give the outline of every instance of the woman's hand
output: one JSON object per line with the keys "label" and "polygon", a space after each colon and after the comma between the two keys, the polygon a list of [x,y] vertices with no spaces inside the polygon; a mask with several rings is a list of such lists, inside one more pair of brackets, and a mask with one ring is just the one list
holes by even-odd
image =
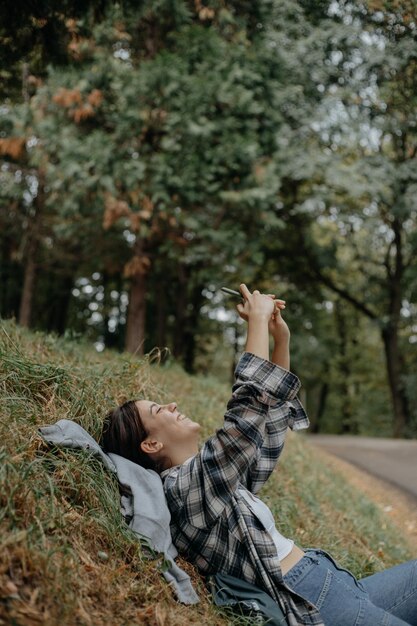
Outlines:
{"label": "woman's hand", "polygon": [[256,289],[252,294],[243,283],[240,288],[244,300],[244,304],[238,304],[237,309],[241,317],[248,322],[248,332],[246,344],[246,350],[265,359],[269,359],[269,333],[274,338],[274,346],[272,358],[272,362],[284,368],[289,369],[290,363],[289,349],[290,333],[288,326],[281,315],[281,310],[285,308],[285,301],[276,299],[273,294],[262,294]]}
{"label": "woman's hand", "polygon": [[275,343],[279,343],[290,338],[290,331],[288,325],[282,317],[281,312],[281,308],[276,305],[275,310],[271,317],[269,321],[268,329],[270,334],[273,338]]}
{"label": "woman's hand", "polygon": [[270,296],[260,293],[258,289],[251,293],[244,283],[240,285],[240,290],[244,299],[244,303],[236,305],[240,316],[248,321],[255,318],[262,318],[269,320],[273,313],[275,308],[274,300]]}
{"label": "woman's hand", "polygon": [[[257,290],[255,290],[252,295],[245,284],[241,284],[240,289],[245,302],[236,306],[240,317],[246,321],[248,321],[250,314],[255,315],[263,315],[260,311],[260,307],[265,311],[266,311],[271,319],[274,314],[275,310],[279,311],[285,308],[285,300],[277,299],[274,294],[262,294]],[[269,298],[273,302],[274,306],[271,308],[270,303],[264,301],[265,298]]]}
{"label": "woman's hand", "polygon": [[268,329],[274,340],[274,346],[272,356],[272,362],[288,370],[290,369],[290,352],[289,348],[290,344],[290,331],[284,319],[282,318],[280,309],[276,308],[274,313],[269,322]]}
{"label": "woman's hand", "polygon": [[274,300],[270,297],[261,293],[256,289],[252,294],[244,284],[240,284],[240,290],[244,299],[244,303],[236,306],[240,315],[248,321],[248,330],[246,342],[246,351],[266,360],[269,360],[269,342],[268,325],[275,308]]}

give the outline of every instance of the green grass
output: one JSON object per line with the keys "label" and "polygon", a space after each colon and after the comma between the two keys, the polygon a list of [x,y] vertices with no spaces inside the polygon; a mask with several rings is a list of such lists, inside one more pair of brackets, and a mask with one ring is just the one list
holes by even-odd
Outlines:
{"label": "green grass", "polygon": [[[192,566],[180,559],[180,564],[190,573],[201,597],[201,604],[187,608],[176,603],[169,588],[157,570],[158,559],[151,561],[144,558],[140,545],[121,519],[117,484],[100,463],[80,452],[48,449],[36,432],[38,427],[65,418],[76,420],[95,437],[99,435],[104,414],[116,404],[133,397],[143,397],[163,402],[175,399],[183,411],[202,423],[204,436],[211,434],[220,424],[230,388],[208,377],[189,377],[178,365],[160,366],[149,358],[142,359],[110,352],[98,354],[84,343],[26,331],[11,322],[1,322],[0,334],[0,624],[82,624],[98,626],[102,624],[209,624],[217,626],[238,622],[212,606],[202,581]],[[299,545],[320,547],[329,551],[345,566],[361,577],[412,557],[399,533],[374,505],[348,485],[341,476],[332,472],[300,435],[290,435],[279,467],[263,490],[263,496],[274,512],[279,529],[296,540]]]}

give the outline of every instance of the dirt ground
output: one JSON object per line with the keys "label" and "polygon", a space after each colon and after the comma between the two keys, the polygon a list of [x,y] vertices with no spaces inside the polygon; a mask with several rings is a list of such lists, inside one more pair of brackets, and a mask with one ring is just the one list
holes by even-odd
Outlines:
{"label": "dirt ground", "polygon": [[327,451],[321,450],[321,456],[329,466],[342,473],[346,480],[365,495],[382,509],[386,515],[390,517],[393,523],[397,525],[405,537],[409,544],[413,556],[417,558],[417,500],[390,484],[356,467],[350,463],[340,459]]}

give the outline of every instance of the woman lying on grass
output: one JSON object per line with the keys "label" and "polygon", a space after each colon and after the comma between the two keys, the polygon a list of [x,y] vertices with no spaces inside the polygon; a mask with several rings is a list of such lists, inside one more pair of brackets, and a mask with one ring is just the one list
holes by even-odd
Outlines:
{"label": "woman lying on grass", "polygon": [[[296,430],[308,427],[308,418],[297,396],[300,385],[298,378],[289,371],[289,330],[280,313],[285,304],[271,296],[249,291],[245,285],[240,285],[244,303],[237,306],[241,317],[248,322],[246,349],[236,368],[236,380],[224,419],[224,425],[198,449],[200,425],[180,413],[175,402],[163,406],[146,400],[130,401],[111,412],[105,420],[102,443],[106,451],[116,453],[160,473],[172,517],[171,530],[174,543],[181,554],[197,566],[203,574],[227,573],[256,585],[268,593],[280,605],[290,626],[306,625],[347,626],[386,626],[417,625],[417,559],[359,580],[338,565],[329,554],[319,549],[302,549],[277,531],[271,511],[256,495],[272,472],[282,451],[287,428]],[[273,361],[269,361],[269,332],[274,340]]]}

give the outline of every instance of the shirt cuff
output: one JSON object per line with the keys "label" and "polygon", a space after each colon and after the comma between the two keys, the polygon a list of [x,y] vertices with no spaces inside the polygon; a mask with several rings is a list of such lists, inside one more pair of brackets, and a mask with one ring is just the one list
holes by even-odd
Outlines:
{"label": "shirt cuff", "polygon": [[252,381],[257,383],[270,395],[274,398],[284,401],[294,400],[301,386],[301,382],[295,374],[273,363],[246,351],[240,358],[235,371],[236,380],[247,381]]}

